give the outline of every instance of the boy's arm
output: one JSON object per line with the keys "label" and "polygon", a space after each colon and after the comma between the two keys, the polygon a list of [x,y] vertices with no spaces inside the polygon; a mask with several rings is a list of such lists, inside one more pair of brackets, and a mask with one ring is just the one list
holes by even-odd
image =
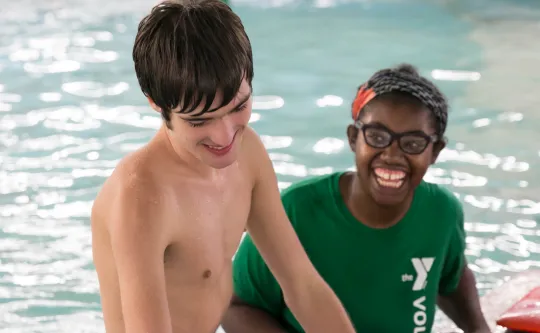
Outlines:
{"label": "boy's arm", "polygon": [[460,328],[466,333],[481,333],[490,332],[489,327],[483,315],[481,308],[474,274],[468,266],[464,252],[466,247],[464,225],[463,211],[461,205],[458,205],[458,220],[450,244],[450,246],[443,270],[443,275],[441,280],[438,301],[439,308]]}
{"label": "boy's arm", "polygon": [[245,138],[248,142],[248,155],[253,164],[252,169],[255,173],[254,183],[251,206],[247,228],[255,244],[283,291],[285,301],[304,330],[310,333],[326,333],[331,332],[342,333],[355,332],[347,313],[336,295],[318,273],[310,261],[299,240],[283,208],[277,183],[277,178],[267,152],[259,138],[253,131],[248,129]]}
{"label": "boy's arm", "polygon": [[152,185],[148,186],[134,176],[127,184],[123,184],[114,198],[114,210],[108,213],[109,219],[106,223],[109,232],[112,250],[112,254],[118,275],[125,332],[134,333],[145,333],[149,332],[172,333],[172,328],[166,293],[163,259],[163,254],[167,244],[167,234],[164,226],[166,221],[162,219],[162,212],[161,202],[157,192],[152,190]]}
{"label": "boy's arm", "polygon": [[286,333],[287,331],[283,328],[278,319],[285,308],[281,288],[269,270],[262,257],[261,257],[250,236],[246,235],[242,241],[235,255],[233,263],[233,273],[234,295],[222,321],[222,326],[227,333],[250,333],[254,332],[263,333]]}

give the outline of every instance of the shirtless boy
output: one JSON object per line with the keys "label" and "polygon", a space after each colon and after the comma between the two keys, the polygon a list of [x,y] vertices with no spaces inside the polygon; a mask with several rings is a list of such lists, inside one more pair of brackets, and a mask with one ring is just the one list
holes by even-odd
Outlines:
{"label": "shirtless boy", "polygon": [[285,300],[307,332],[353,333],[354,329],[339,300],[314,269],[293,230],[282,205],[273,166],[263,145],[256,133],[247,126],[251,114],[253,66],[251,46],[241,21],[226,4],[218,0],[164,2],[158,5],[140,22],[133,49],[135,69],[139,83],[152,108],[163,116],[164,125],[147,145],[122,159],[97,196],[92,211],[93,258],[98,275],[106,332],[111,333],[210,333],[216,330],[231,298],[232,290],[231,259],[236,250],[244,230],[248,231],[284,291]]}

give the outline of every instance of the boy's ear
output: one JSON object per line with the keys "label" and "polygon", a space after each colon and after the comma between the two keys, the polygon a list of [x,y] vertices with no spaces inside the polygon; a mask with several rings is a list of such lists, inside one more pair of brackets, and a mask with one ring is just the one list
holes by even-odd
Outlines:
{"label": "boy's ear", "polygon": [[147,95],[147,99],[152,109],[159,113],[161,113],[161,111],[162,111],[160,107],[156,105],[154,101],[149,97]]}

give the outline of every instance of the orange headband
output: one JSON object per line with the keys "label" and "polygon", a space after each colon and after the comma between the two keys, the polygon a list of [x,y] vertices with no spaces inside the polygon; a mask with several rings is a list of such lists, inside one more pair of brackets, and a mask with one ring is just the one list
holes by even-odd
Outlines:
{"label": "orange headband", "polygon": [[360,112],[364,106],[376,96],[376,95],[372,88],[368,89],[366,89],[366,83],[359,88],[359,89],[352,106],[352,117],[355,122],[358,119]]}

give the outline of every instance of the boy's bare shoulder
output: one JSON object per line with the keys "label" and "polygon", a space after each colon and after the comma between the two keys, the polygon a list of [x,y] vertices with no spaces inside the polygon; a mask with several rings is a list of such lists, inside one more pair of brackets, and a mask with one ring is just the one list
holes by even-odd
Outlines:
{"label": "boy's bare shoulder", "polygon": [[263,165],[269,160],[269,156],[267,151],[261,138],[255,130],[248,126],[245,131],[243,140],[242,145],[242,150],[241,157],[244,164],[248,167],[251,174],[256,175],[262,165]]}
{"label": "boy's bare shoulder", "polygon": [[146,150],[142,149],[125,156],[119,163],[111,175],[105,182],[95,200],[92,210],[92,221],[101,223],[108,229],[112,227],[124,228],[127,223],[131,229],[136,226],[143,228],[155,227],[155,223],[150,224],[145,222],[151,218],[154,221],[159,221],[159,217],[166,203],[166,195],[156,171],[156,162]]}
{"label": "boy's bare shoulder", "polygon": [[261,139],[259,134],[255,130],[249,126],[247,126],[244,131],[243,138],[243,143],[242,148],[243,156],[250,156],[252,152],[260,151],[262,147],[264,150],[264,146]]}

